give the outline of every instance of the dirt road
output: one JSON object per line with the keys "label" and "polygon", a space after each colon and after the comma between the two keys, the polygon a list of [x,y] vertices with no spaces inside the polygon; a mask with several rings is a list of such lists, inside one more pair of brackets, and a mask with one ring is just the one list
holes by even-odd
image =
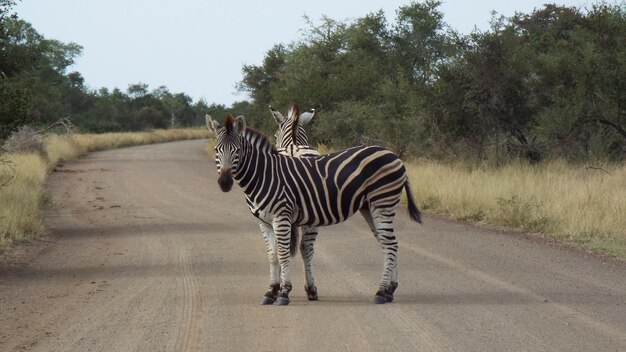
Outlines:
{"label": "dirt road", "polygon": [[599,259],[527,238],[427,216],[423,226],[410,222],[403,210],[397,226],[400,245],[399,284],[394,303],[376,306],[372,302],[382,268],[382,253],[360,217],[340,225],[320,229],[314,262],[320,302],[307,302],[301,261],[298,257],[292,266],[294,290],[288,307],[258,305],[267,286],[269,271],[262,238],[237,186],[231,193],[222,193],[217,185],[214,162],[203,151],[204,141],[187,141],[93,153],[81,160],[63,165],[48,180],[53,206],[47,216],[53,233],[48,239],[23,248],[24,253],[3,258],[0,265],[0,351],[528,351],[626,351],[626,265],[622,262]]}

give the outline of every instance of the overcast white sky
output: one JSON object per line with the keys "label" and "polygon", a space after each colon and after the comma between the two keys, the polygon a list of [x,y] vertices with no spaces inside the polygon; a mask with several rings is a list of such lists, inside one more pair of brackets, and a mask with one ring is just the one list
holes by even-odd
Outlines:
{"label": "overcast white sky", "polygon": [[[195,100],[204,98],[209,104],[213,102],[229,105],[234,101],[248,99],[245,94],[237,93],[235,86],[242,78],[241,69],[243,64],[260,64],[266,52],[275,44],[292,42],[299,39],[305,26],[303,19],[305,14],[317,23],[323,14],[337,20],[355,19],[382,9],[390,24],[395,22],[395,10],[412,1],[334,0],[296,1],[280,0],[89,0],[21,0],[14,9],[19,17],[33,24],[34,28],[46,37],[66,42],[73,42],[83,46],[83,54],[70,69],[81,72],[89,87],[95,89],[102,87],[126,89],[130,83],[148,83],[151,90],[165,84],[172,92],[185,92]],[[527,13],[547,2],[579,7],[589,5],[596,1],[572,0],[547,1],[543,0],[487,0],[481,1],[445,0],[440,8],[444,14],[444,21],[461,33],[469,33],[475,26],[482,30],[487,29],[492,9],[505,16],[511,16],[517,11]]]}

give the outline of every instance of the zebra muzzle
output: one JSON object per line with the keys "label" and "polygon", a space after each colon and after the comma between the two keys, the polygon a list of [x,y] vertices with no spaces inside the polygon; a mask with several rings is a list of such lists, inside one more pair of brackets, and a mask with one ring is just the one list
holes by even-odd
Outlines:
{"label": "zebra muzzle", "polygon": [[224,170],[222,170],[218,179],[218,183],[220,187],[223,192],[229,192],[232,188],[233,184],[233,180],[231,172],[231,168]]}

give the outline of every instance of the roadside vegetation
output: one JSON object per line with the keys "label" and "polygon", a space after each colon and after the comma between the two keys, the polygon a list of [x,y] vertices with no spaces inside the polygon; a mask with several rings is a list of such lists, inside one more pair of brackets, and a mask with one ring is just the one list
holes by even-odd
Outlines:
{"label": "roadside vegetation", "polygon": [[448,215],[455,219],[472,221],[487,224],[521,229],[576,246],[593,252],[626,258],[626,180],[626,165],[610,164],[592,167],[572,164],[562,161],[550,161],[531,166],[528,162],[513,162],[499,168],[478,166],[459,162],[445,163],[429,160],[418,160],[406,162],[414,194],[420,207],[429,212]]}
{"label": "roadside vegetation", "polygon": [[382,144],[404,158],[424,158],[449,161],[464,160],[492,161],[497,166],[521,159],[533,163],[557,158],[580,164],[597,159],[622,163],[626,158],[626,7],[623,1],[590,3],[580,8],[547,4],[528,13],[518,13],[508,18],[494,13],[488,30],[475,30],[468,34],[460,33],[446,24],[438,1],[426,0],[399,7],[393,20],[380,11],[347,22],[324,18],[320,21],[308,20],[301,40],[288,44],[278,44],[268,50],[261,65],[244,65],[240,88],[253,96],[251,104],[232,106],[233,113],[251,117],[250,124],[268,134],[273,133],[274,122],[267,117],[267,105],[282,108],[294,102],[305,108],[317,108],[316,116],[308,127],[311,141],[337,148],[361,144]]}
{"label": "roadside vegetation", "polygon": [[45,186],[46,176],[60,162],[73,160],[89,152],[107,149],[179,140],[204,138],[208,136],[205,129],[172,129],[168,130],[157,130],[150,132],[123,133],[87,134],[51,134],[44,137],[43,150],[26,152],[6,153],[2,154],[0,168],[0,254],[12,245],[26,242],[39,237],[47,232],[44,220],[45,208],[49,202]]}

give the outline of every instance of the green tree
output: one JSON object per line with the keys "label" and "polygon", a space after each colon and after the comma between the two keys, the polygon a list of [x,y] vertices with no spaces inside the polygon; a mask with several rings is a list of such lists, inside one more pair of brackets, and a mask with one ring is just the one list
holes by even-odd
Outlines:
{"label": "green tree", "polygon": [[626,65],[626,8],[622,5],[596,4],[586,12],[573,8],[551,5],[527,15],[520,14],[512,19],[521,34],[521,40],[537,54],[531,62],[536,73],[535,90],[542,107],[539,117],[538,133],[555,154],[578,158],[608,157],[622,160],[626,154]]}
{"label": "green tree", "polygon": [[127,102],[129,113],[124,121],[122,121],[122,126],[124,130],[137,131],[157,128],[162,129],[169,127],[171,122],[169,114],[166,107],[159,98],[149,91],[149,85],[140,82],[135,84],[130,84],[127,90],[128,98]]}
{"label": "green tree", "polygon": [[269,105],[272,101],[270,87],[279,80],[280,75],[284,69],[286,50],[283,45],[276,45],[267,52],[261,66],[249,65],[244,65],[242,69],[243,75],[243,79],[238,85],[238,90],[248,92],[255,103],[259,105]]}
{"label": "green tree", "polygon": [[66,75],[67,68],[73,64],[74,60],[81,52],[81,46],[71,43],[67,44],[54,40],[44,38],[28,23],[13,16],[2,18],[4,39],[1,44],[3,53],[1,61],[2,66],[2,80],[0,84],[0,93],[6,105],[2,110],[2,123],[4,136],[18,126],[27,123],[47,124],[60,118],[70,115],[72,111],[72,103],[78,103],[75,92],[82,90],[71,85],[76,83],[76,74],[71,77]]}

